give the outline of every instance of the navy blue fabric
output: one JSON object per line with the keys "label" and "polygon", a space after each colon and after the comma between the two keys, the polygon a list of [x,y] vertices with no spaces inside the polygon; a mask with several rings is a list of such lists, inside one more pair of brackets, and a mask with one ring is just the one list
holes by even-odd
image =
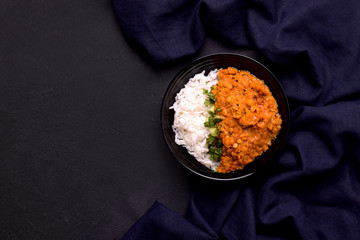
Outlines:
{"label": "navy blue fabric", "polygon": [[134,41],[143,48],[155,63],[163,63],[196,53],[201,47],[206,33],[213,34],[227,44],[241,48],[246,47],[258,50],[276,66],[276,75],[281,82],[290,101],[291,115],[291,129],[283,152],[276,163],[264,172],[248,179],[235,187],[225,189],[218,187],[195,192],[190,200],[188,212],[184,218],[157,202],[127,233],[123,239],[360,239],[360,14],[360,0],[323,0],[285,1],[187,0],[169,1],[113,0],[115,10],[123,30],[130,41]]}

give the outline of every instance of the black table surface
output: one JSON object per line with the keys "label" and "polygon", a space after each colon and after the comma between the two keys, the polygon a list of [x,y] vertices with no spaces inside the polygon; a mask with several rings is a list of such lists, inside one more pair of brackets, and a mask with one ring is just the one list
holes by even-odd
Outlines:
{"label": "black table surface", "polygon": [[156,200],[184,216],[192,192],[203,187],[211,187],[214,183],[191,174],[173,157],[162,136],[160,121],[160,107],[166,88],[178,71],[194,60],[204,55],[221,52],[241,53],[259,59],[255,52],[226,46],[208,35],[200,52],[194,56],[162,66],[153,66],[132,43],[127,41],[115,16],[110,0],[67,0],[43,1],[3,0],[0,4],[0,203],[0,239],[120,239],[135,221],[140,218]]}

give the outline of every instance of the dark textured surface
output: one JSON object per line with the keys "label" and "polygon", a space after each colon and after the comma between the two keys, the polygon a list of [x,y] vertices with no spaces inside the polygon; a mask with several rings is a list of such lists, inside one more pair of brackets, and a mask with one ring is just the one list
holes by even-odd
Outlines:
{"label": "dark textured surface", "polygon": [[256,57],[252,52],[228,49],[208,38],[200,53],[188,59],[162,67],[152,67],[124,37],[117,21],[110,1],[78,0],[33,1],[3,0],[0,4],[0,239],[14,240],[31,239],[119,239],[139,217],[157,200],[181,214],[185,213],[192,190],[198,187],[201,180],[189,174],[172,156],[163,139],[160,126],[160,109],[162,98],[168,85],[177,72],[194,59],[207,54],[226,51],[242,53]]}

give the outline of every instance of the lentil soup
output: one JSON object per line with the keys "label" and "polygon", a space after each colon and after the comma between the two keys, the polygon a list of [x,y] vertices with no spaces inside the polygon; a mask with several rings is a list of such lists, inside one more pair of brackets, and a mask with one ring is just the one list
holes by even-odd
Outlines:
{"label": "lentil soup", "polygon": [[216,125],[220,131],[219,136],[223,144],[223,152],[217,172],[222,173],[228,173],[236,170],[243,169],[245,165],[253,161],[257,157],[267,150],[278,134],[281,128],[282,120],[278,110],[278,106],[276,101],[269,89],[264,82],[249,72],[231,67],[219,70],[218,75],[219,80],[211,92],[215,95],[215,108],[221,109],[219,113],[222,121]]}

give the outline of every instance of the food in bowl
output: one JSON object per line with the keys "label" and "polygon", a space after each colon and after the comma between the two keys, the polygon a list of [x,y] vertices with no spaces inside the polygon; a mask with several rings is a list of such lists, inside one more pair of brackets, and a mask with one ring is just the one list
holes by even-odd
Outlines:
{"label": "food in bowl", "polygon": [[277,103],[271,92],[264,82],[249,72],[231,67],[219,70],[215,69],[205,76],[205,71],[194,76],[175,97],[175,102],[171,108],[175,111],[173,128],[176,144],[184,146],[200,163],[216,172],[227,173],[242,169],[268,149],[280,131],[282,122]]}

